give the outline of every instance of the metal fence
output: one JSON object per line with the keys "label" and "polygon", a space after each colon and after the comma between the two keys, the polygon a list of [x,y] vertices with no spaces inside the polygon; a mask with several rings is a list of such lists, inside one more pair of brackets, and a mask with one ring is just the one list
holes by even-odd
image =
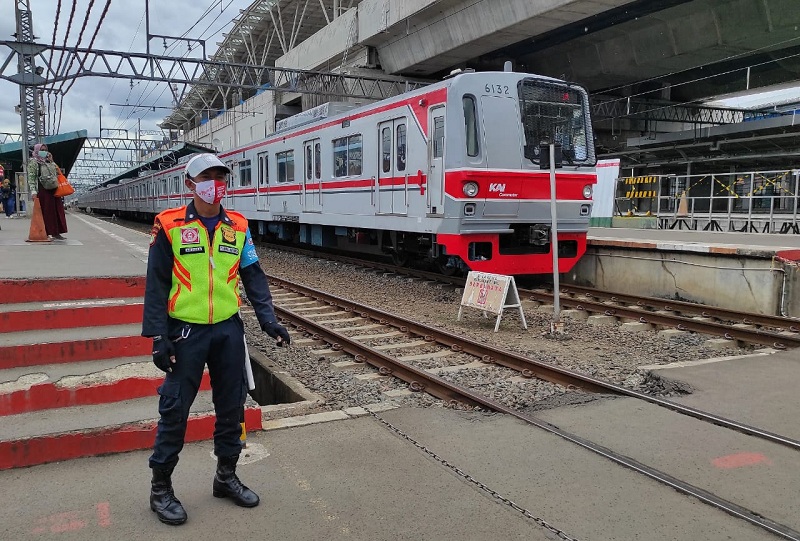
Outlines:
{"label": "metal fence", "polygon": [[783,170],[691,175],[658,175],[634,177],[621,177],[617,179],[615,210],[620,215],[653,216],[657,218],[659,229],[680,229],[800,234],[800,170]]}

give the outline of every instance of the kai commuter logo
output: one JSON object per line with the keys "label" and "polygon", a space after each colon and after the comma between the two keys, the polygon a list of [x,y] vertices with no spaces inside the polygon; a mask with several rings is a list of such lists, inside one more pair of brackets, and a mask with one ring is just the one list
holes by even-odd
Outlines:
{"label": "kai commuter logo", "polygon": [[504,192],[506,188],[506,184],[504,183],[490,183],[489,188],[489,192],[495,192],[502,193]]}

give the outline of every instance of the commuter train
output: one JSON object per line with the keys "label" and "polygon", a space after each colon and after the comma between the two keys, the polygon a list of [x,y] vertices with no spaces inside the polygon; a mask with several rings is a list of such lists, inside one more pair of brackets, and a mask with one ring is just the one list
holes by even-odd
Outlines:
{"label": "commuter train", "polygon": [[[332,102],[279,121],[275,132],[263,140],[218,154],[232,170],[223,207],[241,212],[248,218],[252,235],[313,246],[390,256],[398,265],[426,259],[447,274],[472,270],[513,275],[552,273],[553,268],[550,172],[550,150],[554,150],[559,272],[569,271],[584,253],[596,175],[594,145],[587,91],[579,86],[547,77],[523,73],[465,71],[420,89],[363,106]],[[142,172],[138,178],[126,179],[90,190],[79,199],[78,206],[91,211],[150,219],[164,209],[188,203],[190,197],[184,185],[182,164],[164,170]]]}

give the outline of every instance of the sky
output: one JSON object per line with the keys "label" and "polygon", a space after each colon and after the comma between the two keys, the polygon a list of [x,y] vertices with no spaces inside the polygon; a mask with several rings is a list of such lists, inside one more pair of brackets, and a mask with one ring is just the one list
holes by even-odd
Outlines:
{"label": "sky", "polygon": [[[125,137],[125,132],[115,130],[129,130],[129,137],[134,138],[140,119],[142,130],[159,130],[157,124],[168,115],[169,110],[114,106],[110,104],[134,104],[165,107],[172,105],[172,96],[166,83],[134,81],[132,86],[129,78],[83,77],[76,79],[64,96],[58,132],[62,133],[85,129],[90,137],[98,137],[101,117],[104,136]],[[232,29],[232,19],[251,4],[253,0],[149,0],[150,33],[206,40],[207,53],[210,57],[223,39],[222,34]],[[35,41],[48,46],[53,42],[53,28],[58,18],[56,45],[63,45],[73,3],[75,13],[66,46],[76,46],[81,28],[88,12],[90,16],[79,47],[88,47],[107,0],[95,0],[89,12],[90,0],[30,0]],[[112,0],[93,46],[97,50],[124,52],[146,52],[145,0]],[[21,133],[20,115],[13,110],[19,103],[19,85],[0,79],[0,133]],[[2,0],[2,16],[0,20],[0,40],[13,41],[16,30],[13,1]],[[187,52],[185,42],[168,42],[167,55],[181,56]],[[164,55],[164,39],[151,39],[151,52]],[[0,65],[8,59],[11,49],[4,45],[0,47]],[[36,58],[36,65],[44,65],[49,59],[49,51]],[[10,75],[16,72],[16,56],[3,74]],[[70,81],[56,84],[56,88],[68,89]],[[58,117],[54,115],[49,118],[52,125]],[[60,17],[56,17],[59,2],[61,6]],[[51,104],[55,104],[55,94],[51,94]],[[58,57],[54,56],[52,63],[58,65]]]}

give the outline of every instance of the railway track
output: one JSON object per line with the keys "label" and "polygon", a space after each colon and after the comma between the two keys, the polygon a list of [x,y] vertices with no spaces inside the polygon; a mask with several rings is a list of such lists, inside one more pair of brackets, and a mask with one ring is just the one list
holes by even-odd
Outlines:
{"label": "railway track", "polygon": [[[800,541],[800,533],[786,526],[670,475],[579,436],[570,433],[443,377],[451,369],[497,365],[516,371],[525,378],[538,378],[570,388],[579,388],[587,392],[604,393],[633,397],[710,423],[799,450],[800,442],[673,402],[626,389],[620,386],[508,352],[432,327],[275,277],[270,276],[278,316],[312,339],[326,343],[330,352],[348,354],[353,360],[348,362],[369,364],[377,370],[376,377],[396,377],[407,383],[409,391],[428,393],[452,405],[464,404],[507,414],[626,467],[781,537]],[[439,369],[425,369],[425,359],[452,357],[454,363]]]}
{"label": "railway track", "polygon": [[[800,347],[800,320],[738,311],[684,302],[612,292],[572,285],[561,285],[559,299],[563,306],[591,314],[609,315],[622,320],[635,321],[663,329],[673,329],[701,333],[747,344],[760,345],[782,350]],[[327,259],[364,268],[448,284],[461,288],[465,282],[464,278],[405,267],[400,267],[377,261],[371,261],[335,254],[329,254],[300,248],[267,244],[268,248],[283,250],[311,257]],[[553,303],[553,291],[519,287],[520,298],[544,304]]]}

